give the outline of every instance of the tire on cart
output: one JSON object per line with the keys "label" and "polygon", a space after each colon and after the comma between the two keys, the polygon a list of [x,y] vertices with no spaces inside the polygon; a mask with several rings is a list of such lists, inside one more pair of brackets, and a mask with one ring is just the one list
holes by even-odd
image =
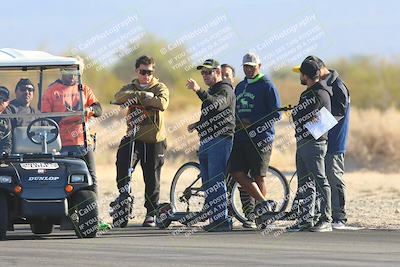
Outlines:
{"label": "tire on cart", "polygon": [[98,209],[97,198],[96,194],[92,191],[87,190],[83,190],[75,193],[72,197],[72,205],[69,210],[69,214],[73,223],[76,235],[79,238],[95,238],[98,230]]}

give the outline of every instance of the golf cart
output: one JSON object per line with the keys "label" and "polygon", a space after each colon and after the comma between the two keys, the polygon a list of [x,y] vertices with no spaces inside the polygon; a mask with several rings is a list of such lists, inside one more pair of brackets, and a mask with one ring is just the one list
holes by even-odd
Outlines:
{"label": "golf cart", "polygon": [[[8,153],[0,152],[0,240],[6,240],[6,231],[14,231],[14,224],[29,224],[33,234],[48,234],[52,232],[54,225],[60,225],[60,229],[74,229],[76,234],[80,238],[92,238],[96,236],[98,225],[98,206],[93,181],[83,157],[87,151],[88,145],[88,138],[86,134],[85,114],[83,106],[83,88],[81,78],[80,61],[74,58],[54,56],[45,52],[33,51],[26,51],[6,48],[0,50],[0,84],[13,91],[17,82],[22,78],[28,78],[34,85],[33,100],[29,105],[37,111],[33,114],[17,113],[0,113],[0,120],[9,125],[8,132],[0,133],[1,142],[6,138],[12,138],[12,151]],[[75,71],[78,87],[78,91],[72,104],[64,100],[65,95],[56,95],[67,105],[74,106],[63,112],[42,112],[42,98],[49,86],[59,79],[63,70]],[[79,135],[84,144],[75,149],[64,149],[62,142],[63,136],[68,134]],[[11,120],[23,120],[25,124],[18,127],[11,126]],[[69,133],[69,121],[72,129],[79,129]]]}

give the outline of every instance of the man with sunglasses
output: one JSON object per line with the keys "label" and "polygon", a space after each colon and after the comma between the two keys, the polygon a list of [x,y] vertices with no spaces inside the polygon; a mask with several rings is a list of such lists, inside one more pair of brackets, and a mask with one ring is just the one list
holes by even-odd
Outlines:
{"label": "man with sunglasses", "polygon": [[[160,187],[160,179],[161,169],[164,163],[164,156],[166,148],[166,135],[164,115],[169,103],[169,91],[166,85],[162,83],[154,76],[155,66],[155,62],[153,58],[143,55],[136,60],[135,67],[135,73],[137,76],[131,83],[124,86],[115,94],[115,99],[117,103],[130,103],[127,118],[128,132],[122,139],[118,149],[116,165],[117,169],[117,186],[121,194],[125,192],[126,187],[131,181],[127,171],[131,167],[135,167],[140,159],[145,185],[145,207],[147,211],[145,219],[143,223],[143,227],[155,227],[155,214],[159,203]],[[133,166],[130,166],[131,162],[131,145],[134,137],[135,138]],[[136,132],[132,129],[137,129],[136,136],[132,135]]]}
{"label": "man with sunglasses", "polygon": [[[32,82],[28,79],[21,78],[18,82],[15,89],[15,94],[16,98],[10,102],[2,113],[11,114],[17,114],[21,115],[26,114],[35,114],[36,112],[34,108],[30,106],[33,99],[34,91],[34,86]],[[2,153],[6,153],[8,154],[12,152],[12,131],[15,127],[28,126],[30,122],[34,120],[34,118],[21,118],[14,118],[7,121],[3,120],[3,124],[7,127],[7,133],[9,129],[11,132],[7,137],[2,140]],[[2,91],[5,92],[4,87],[1,87]],[[8,94],[7,99],[8,101]]]}
{"label": "man with sunglasses", "polygon": [[205,203],[203,211],[208,217],[210,224],[204,227],[204,230],[214,232],[228,231],[232,230],[232,222],[228,217],[227,206],[225,177],[227,173],[227,163],[231,151],[232,145],[233,134],[235,126],[235,97],[232,87],[230,83],[222,79],[221,66],[215,59],[207,59],[203,64],[197,67],[201,72],[205,85],[209,86],[208,90],[201,89],[195,80],[189,79],[186,84],[187,88],[195,92],[202,102],[200,121],[187,127],[189,131],[195,128],[198,132],[200,137],[199,157],[202,182],[206,197]]}
{"label": "man with sunglasses", "polygon": [[271,80],[261,73],[261,63],[259,57],[253,53],[247,53],[243,58],[243,70],[246,76],[244,80],[237,85],[235,90],[236,98],[236,129],[229,167],[229,171],[234,178],[250,196],[260,203],[255,208],[253,203],[250,202],[245,214],[249,221],[249,225],[254,225],[253,208],[257,215],[257,210],[271,209],[273,204],[268,200],[267,191],[268,185],[265,180],[272,150],[272,145],[274,138],[274,123],[279,120],[280,116],[277,110],[280,106],[280,100],[278,92]]}

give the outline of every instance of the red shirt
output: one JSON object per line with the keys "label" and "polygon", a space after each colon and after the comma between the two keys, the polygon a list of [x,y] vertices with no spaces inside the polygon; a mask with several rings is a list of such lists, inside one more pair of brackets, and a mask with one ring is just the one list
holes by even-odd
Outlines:
{"label": "red shirt", "polygon": [[[70,109],[77,111],[80,100],[80,98],[77,84],[70,86],[65,85],[58,81],[49,86],[42,98],[41,111],[45,113],[48,112],[66,112],[72,110]],[[80,117],[67,117],[62,119],[59,123],[62,146],[69,146],[84,145],[84,140],[83,129]],[[98,102],[92,90],[87,86],[83,84],[83,99],[84,109],[90,106],[96,102]],[[88,144],[92,143],[89,131],[87,131],[87,136]],[[86,116],[85,121],[87,122],[90,117]]]}

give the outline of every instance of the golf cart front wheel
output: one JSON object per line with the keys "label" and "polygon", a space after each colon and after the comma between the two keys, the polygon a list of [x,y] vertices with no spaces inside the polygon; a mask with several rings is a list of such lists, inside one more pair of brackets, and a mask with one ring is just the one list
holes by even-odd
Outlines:
{"label": "golf cart front wheel", "polygon": [[96,194],[92,191],[87,190],[83,190],[75,193],[72,197],[72,205],[69,210],[69,214],[75,230],[76,236],[79,238],[95,238],[98,230],[98,224],[99,220],[98,215],[98,209],[97,198]]}

